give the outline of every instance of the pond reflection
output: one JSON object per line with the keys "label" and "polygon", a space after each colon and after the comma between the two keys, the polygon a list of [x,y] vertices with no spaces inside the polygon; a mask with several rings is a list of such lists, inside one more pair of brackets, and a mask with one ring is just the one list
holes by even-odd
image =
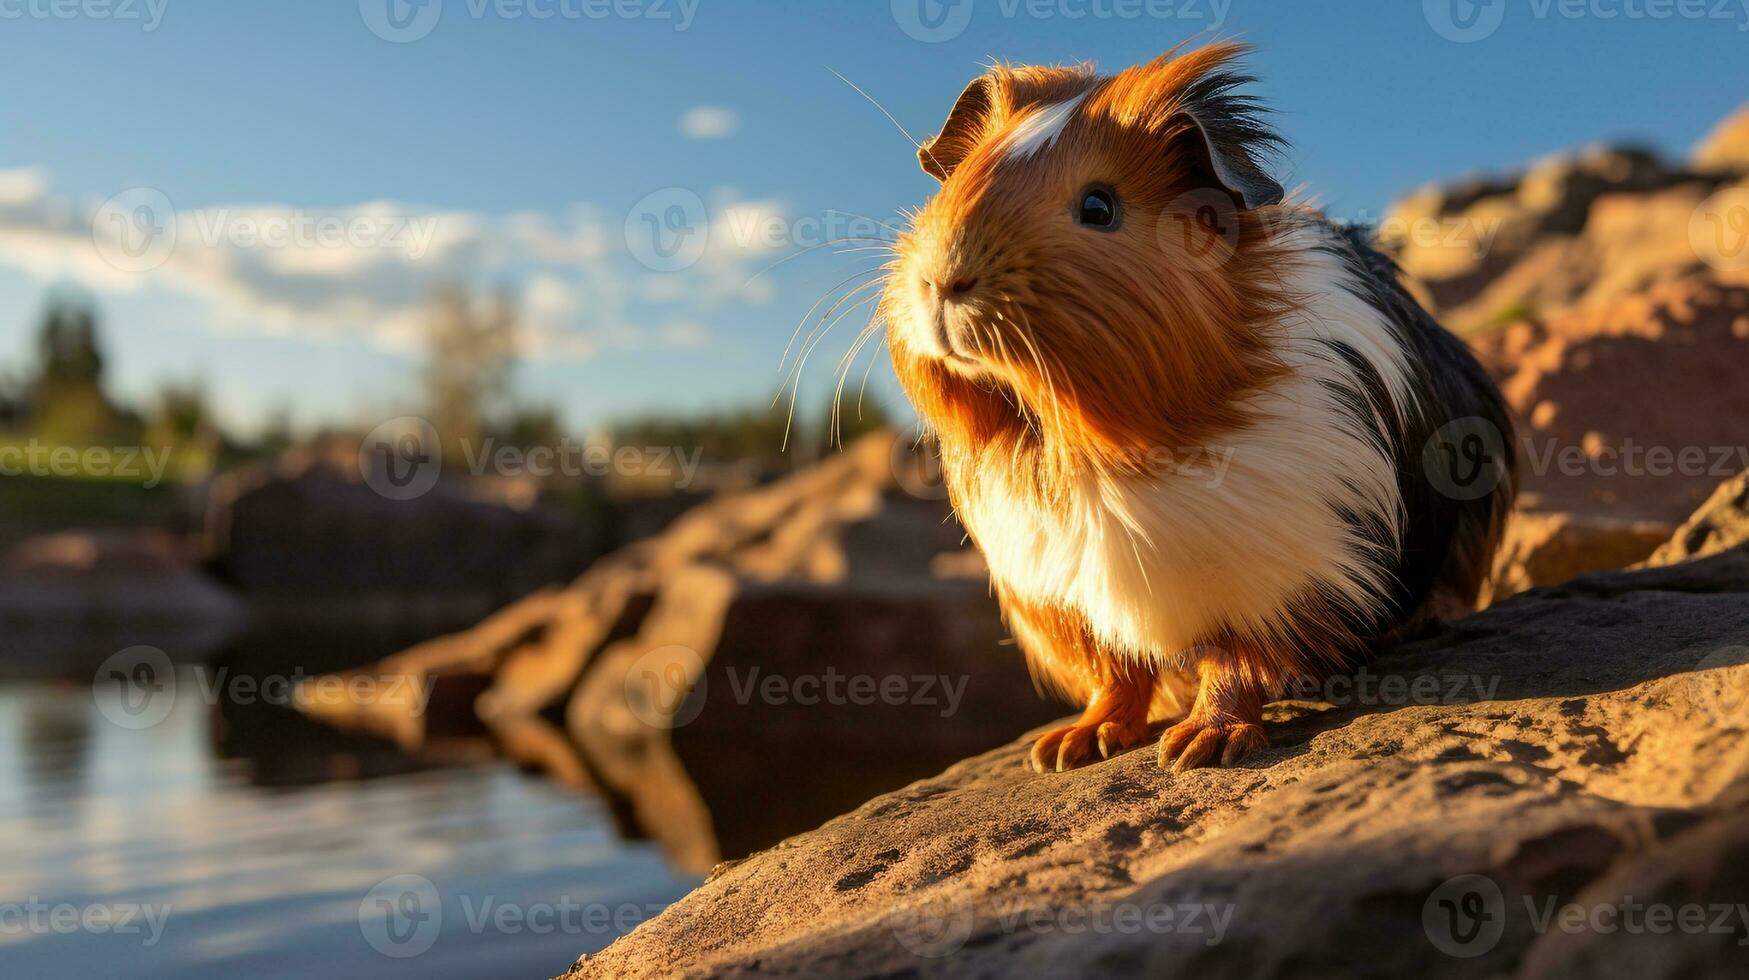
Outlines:
{"label": "pond reflection", "polygon": [[551,976],[563,972],[579,954],[602,947],[685,892],[696,879],[672,872],[652,846],[624,843],[602,805],[491,759],[436,767],[377,744],[331,732],[275,706],[213,708],[198,697],[180,697],[164,722],[136,731],[114,724],[88,685],[13,682],[0,687],[0,832],[9,843],[0,859],[0,977],[94,976],[231,978]]}

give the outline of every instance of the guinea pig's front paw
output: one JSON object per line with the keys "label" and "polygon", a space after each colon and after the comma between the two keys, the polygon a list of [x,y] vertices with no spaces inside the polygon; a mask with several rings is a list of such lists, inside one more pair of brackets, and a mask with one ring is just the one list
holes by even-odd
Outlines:
{"label": "guinea pig's front paw", "polygon": [[1200,719],[1193,716],[1168,728],[1160,739],[1158,763],[1162,768],[1169,767],[1175,772],[1215,765],[1218,752],[1218,765],[1227,768],[1269,745],[1261,725],[1252,722],[1236,721],[1225,722]]}
{"label": "guinea pig's front paw", "polygon": [[1146,714],[1136,719],[1127,718],[1084,720],[1077,723],[1048,731],[1035,740],[1030,756],[1031,767],[1037,772],[1062,772],[1102,759],[1111,757],[1137,745],[1147,736]]}

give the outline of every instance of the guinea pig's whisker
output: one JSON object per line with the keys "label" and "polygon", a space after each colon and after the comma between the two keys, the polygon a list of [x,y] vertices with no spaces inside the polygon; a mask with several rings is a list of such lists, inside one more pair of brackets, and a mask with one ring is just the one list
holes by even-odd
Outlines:
{"label": "guinea pig's whisker", "polygon": [[[896,243],[880,238],[872,237],[848,237],[838,238],[803,247],[794,252],[779,259],[759,270],[743,284],[743,289],[774,269],[794,259],[820,249],[844,244],[852,242],[869,243],[870,250],[891,250]],[[885,248],[876,248],[877,245]]]}
{"label": "guinea pig's whisker", "polygon": [[[865,91],[836,70],[827,65],[827,70],[833,74],[877,108],[901,133],[919,152],[929,155],[932,161],[936,160],[933,154],[923,144],[918,142],[889,111]],[[939,161],[935,161],[938,168],[940,167]]]}
{"label": "guinea pig's whisker", "polygon": [[[877,295],[868,295],[859,300],[854,298],[871,284],[866,284],[848,293],[833,304],[821,318],[820,322],[804,341],[796,362],[786,379],[786,384],[798,389],[805,364],[819,344],[837,323],[850,313],[869,302],[877,299]],[[844,312],[837,313],[842,307]]]}
{"label": "guinea pig's whisker", "polygon": [[[807,360],[836,324],[861,306],[878,301],[878,294],[866,297],[847,306],[831,320],[809,335],[809,343],[805,343],[804,348],[798,358],[792,377],[791,396],[784,437],[783,449],[787,450],[787,442],[792,427],[796,403],[799,397],[799,388]],[[864,284],[837,301],[822,317],[823,321],[860,292],[874,284]]]}
{"label": "guinea pig's whisker", "polygon": [[[853,367],[856,357],[874,334],[879,323],[879,319],[871,319],[870,323],[864,327],[840,361],[837,384],[834,391],[832,411],[832,433],[838,447],[843,448],[842,429],[842,397],[849,371]],[[861,400],[859,396],[858,411],[860,419]]]}
{"label": "guinea pig's whisker", "polygon": [[779,369],[783,370],[792,349],[803,328],[822,305],[827,303],[841,289],[860,278],[871,275],[880,275],[884,281],[886,270],[884,265],[854,273],[828,288],[799,320],[780,358]]}
{"label": "guinea pig's whisker", "polygon": [[[874,365],[879,361],[881,352],[887,345],[887,340],[884,332],[881,332],[873,354],[863,372],[859,386],[857,403],[858,417],[861,417],[864,399],[868,379]],[[879,326],[884,327],[884,320],[878,322]]]}

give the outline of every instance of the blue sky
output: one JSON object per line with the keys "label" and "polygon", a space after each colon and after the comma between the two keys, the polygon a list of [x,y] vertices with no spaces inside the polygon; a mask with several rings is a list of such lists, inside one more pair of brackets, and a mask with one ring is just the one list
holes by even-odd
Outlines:
{"label": "blue sky", "polygon": [[[918,137],[930,133],[984,60],[1137,62],[1204,31],[1256,44],[1255,70],[1293,149],[1283,183],[1308,185],[1339,216],[1377,219],[1391,199],[1423,182],[1507,167],[1590,141],[1633,138],[1679,155],[1749,95],[1748,0],[1355,0],[1338,4],[1277,0],[870,0],[614,0],[552,0],[430,0],[414,40],[385,40],[382,0],[58,0],[0,0],[0,307],[0,365],[20,369],[47,289],[74,283],[101,304],[117,389],[142,399],[164,378],[202,378],[224,415],[244,428],[282,407],[300,423],[378,420],[416,403],[418,296],[443,278],[522,292],[533,331],[517,379],[522,402],[555,404],[577,428],[629,413],[743,403],[776,390],[783,346],[797,320],[834,282],[875,263],[872,255],[815,252],[745,284],[760,269],[859,214],[887,220],[932,192],[903,135],[827,68],[854,80]],[[173,205],[178,235],[173,252],[146,272],[118,268],[93,241],[92,223],[136,208],[141,187]],[[659,220],[697,210],[710,237],[701,257],[676,272],[626,242],[652,194]],[[266,247],[243,236],[264,227],[307,228],[326,219],[364,236],[343,248],[300,240]],[[845,321],[808,367],[803,403],[819,405],[856,322]]]}

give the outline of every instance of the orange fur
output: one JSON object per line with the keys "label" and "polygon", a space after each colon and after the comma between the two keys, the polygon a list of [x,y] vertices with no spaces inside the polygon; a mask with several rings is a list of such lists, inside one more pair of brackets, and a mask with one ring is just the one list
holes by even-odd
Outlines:
{"label": "orange fur", "polygon": [[[1225,208],[1218,217],[1238,225],[1223,237],[1197,220],[1191,205],[1206,202],[1213,178],[1203,165],[1182,97],[1188,85],[1240,55],[1240,47],[1221,43],[1098,79],[1089,68],[994,68],[962,94],[941,134],[920,150],[920,160],[945,183],[903,237],[882,312],[895,325],[919,307],[912,292],[975,279],[971,301],[955,305],[934,328],[973,365],[918,349],[912,332],[890,325],[889,344],[901,383],[939,435],[948,481],[958,497],[995,467],[1004,471],[1006,485],[1034,495],[1045,509],[1085,471],[1133,472],[1152,447],[1195,447],[1248,422],[1239,403],[1282,373],[1259,329],[1295,305],[1270,272],[1292,260],[1274,248],[1263,226],[1281,215]],[[1042,685],[1093,709],[1117,698],[1128,704],[1140,671],[1151,694],[1153,670],[1099,645],[1075,610],[1025,603],[1003,592],[1005,615]],[[1008,157],[1005,136],[1046,106],[1082,95],[1086,112],[1068,124],[1049,159],[1017,161]],[[1113,234],[1090,232],[1066,220],[1084,187],[1121,181],[1124,208],[1121,227]],[[1246,647],[1237,669],[1273,684],[1303,667],[1298,649]],[[1209,269],[1205,255],[1225,249],[1220,269]]]}

